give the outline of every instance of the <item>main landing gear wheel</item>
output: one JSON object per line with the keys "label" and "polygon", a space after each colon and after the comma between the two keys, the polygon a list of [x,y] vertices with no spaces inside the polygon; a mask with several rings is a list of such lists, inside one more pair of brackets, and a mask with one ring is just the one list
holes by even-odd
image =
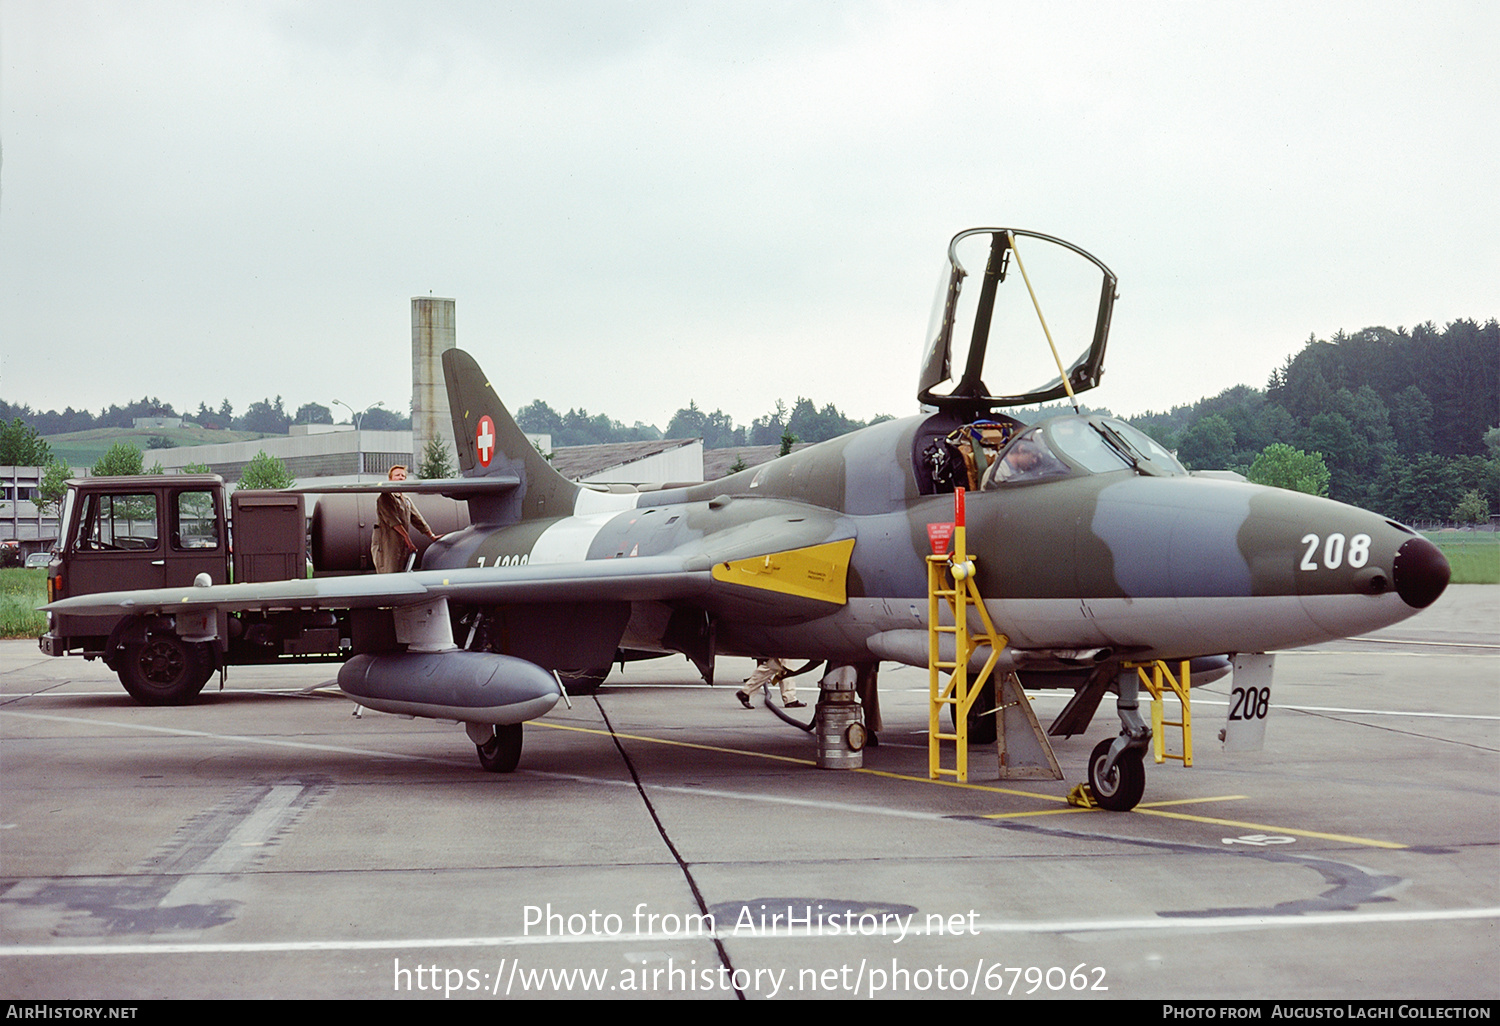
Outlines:
{"label": "main landing gear wheel", "polygon": [[1124,750],[1108,776],[1100,776],[1114,739],[1106,739],[1098,744],[1091,753],[1088,765],[1088,782],[1095,801],[1103,808],[1113,811],[1128,811],[1138,804],[1144,792],[1145,778],[1142,749],[1134,748]]}
{"label": "main landing gear wheel", "polygon": [[514,771],[518,764],[522,749],[522,724],[496,725],[493,735],[487,742],[475,745],[481,766],[486,771],[496,773],[509,773]]}
{"label": "main landing gear wheel", "polygon": [[141,704],[156,706],[187,704],[197,696],[213,673],[215,661],[211,645],[203,643],[187,643],[174,634],[150,635],[144,643],[130,645],[125,648],[118,664],[117,674],[128,693]]}
{"label": "main landing gear wheel", "polygon": [[[969,745],[987,745],[996,743],[998,736],[998,715],[995,711],[995,682],[991,679],[985,683],[982,694],[976,698],[967,716],[967,731]],[[956,724],[954,720],[954,706],[948,705],[949,725],[956,731]]]}

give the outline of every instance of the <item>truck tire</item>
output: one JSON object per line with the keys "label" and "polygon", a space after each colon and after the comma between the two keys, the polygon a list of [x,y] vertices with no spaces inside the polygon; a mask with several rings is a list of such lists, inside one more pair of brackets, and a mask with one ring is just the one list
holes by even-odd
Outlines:
{"label": "truck tire", "polygon": [[199,694],[216,667],[212,645],[205,643],[186,643],[173,634],[152,634],[144,642],[127,645],[118,659],[117,672],[123,686],[134,699],[144,705],[157,706],[187,704]]}

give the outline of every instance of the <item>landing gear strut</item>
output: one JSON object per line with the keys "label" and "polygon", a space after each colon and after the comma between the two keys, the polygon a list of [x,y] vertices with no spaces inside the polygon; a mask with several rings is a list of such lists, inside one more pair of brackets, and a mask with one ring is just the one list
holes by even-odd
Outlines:
{"label": "landing gear strut", "polygon": [[1151,728],[1140,718],[1138,701],[1139,679],[1134,671],[1122,671],[1118,678],[1119,695],[1117,709],[1122,728],[1120,736],[1100,742],[1091,753],[1088,764],[1088,783],[1094,799],[1100,807],[1113,811],[1128,811],[1136,806],[1143,795],[1145,786],[1144,755],[1152,736]]}

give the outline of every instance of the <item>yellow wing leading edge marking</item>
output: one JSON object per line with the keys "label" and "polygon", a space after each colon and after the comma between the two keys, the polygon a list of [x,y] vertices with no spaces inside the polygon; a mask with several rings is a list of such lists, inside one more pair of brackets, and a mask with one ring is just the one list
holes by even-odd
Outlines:
{"label": "yellow wing leading edge marking", "polygon": [[841,605],[847,602],[847,574],[850,557],[855,543],[854,538],[743,559],[716,563],[711,573],[716,581],[762,589]]}

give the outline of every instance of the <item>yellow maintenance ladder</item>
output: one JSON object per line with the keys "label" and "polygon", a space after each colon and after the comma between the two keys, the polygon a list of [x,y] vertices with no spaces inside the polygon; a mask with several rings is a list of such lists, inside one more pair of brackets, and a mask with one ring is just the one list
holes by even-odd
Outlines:
{"label": "yellow maintenance ladder", "polygon": [[[1190,661],[1182,660],[1179,669],[1180,677],[1174,675],[1165,661],[1156,660],[1148,663],[1124,662],[1123,668],[1136,670],[1142,684],[1152,697],[1152,723],[1154,760],[1158,765],[1169,759],[1180,761],[1187,767],[1193,766],[1190,694]],[[1181,727],[1182,737],[1182,753],[1167,752],[1163,727]],[[1168,689],[1178,698],[1181,710],[1181,720],[1165,720],[1164,697]],[[1147,669],[1152,671],[1148,677]]]}
{"label": "yellow maintenance ladder", "polygon": [[[956,496],[956,514],[952,538],[952,554],[927,556],[929,647],[929,778],[935,780],[947,776],[966,783],[968,770],[968,713],[991,678],[999,656],[1009,640],[995,628],[974,580],[974,563],[966,549],[962,490]],[[975,650],[988,644],[991,654],[971,684],[968,667]],[[942,742],[953,742],[956,750],[953,768],[942,766]],[[945,705],[951,708],[955,732],[949,734],[942,729],[940,711]],[[969,631],[969,608],[976,608],[984,628],[983,633]],[[944,635],[954,636],[954,659],[943,659],[942,640]],[[952,625],[941,624],[941,603],[946,601],[952,613]],[[949,671],[944,681],[942,671]]]}

